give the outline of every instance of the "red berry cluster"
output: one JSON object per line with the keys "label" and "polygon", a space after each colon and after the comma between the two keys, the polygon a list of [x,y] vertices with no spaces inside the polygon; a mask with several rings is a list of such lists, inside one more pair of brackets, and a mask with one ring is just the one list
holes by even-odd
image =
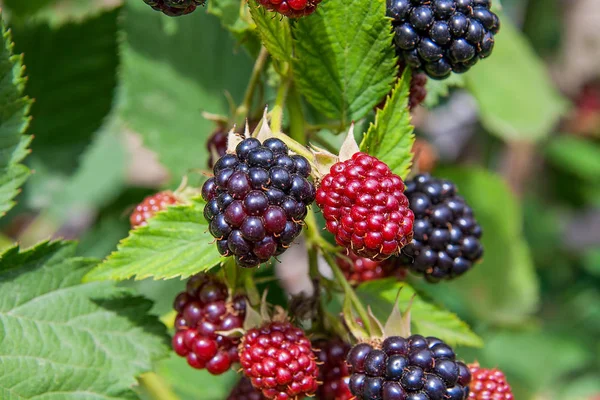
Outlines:
{"label": "red berry cluster", "polygon": [[165,209],[170,205],[177,204],[178,200],[172,192],[168,191],[163,191],[147,197],[137,206],[130,216],[130,223],[132,228],[134,228],[147,225],[147,220],[154,216],[156,213]]}
{"label": "red berry cluster", "polygon": [[233,389],[227,398],[227,400],[266,400],[262,393],[252,386],[251,381],[247,377],[243,376],[242,377],[235,387]]}
{"label": "red berry cluster", "polygon": [[472,380],[470,386],[469,400],[514,400],[514,396],[503,372],[497,369],[481,369],[478,363],[468,365],[472,376]]}
{"label": "red berry cluster", "polygon": [[414,217],[404,193],[404,184],[401,178],[393,173],[387,165],[376,158],[360,152],[353,155],[350,160],[334,164],[327,175],[323,179],[316,196],[316,201],[323,213],[327,229],[335,235],[337,243],[343,247],[350,248],[359,256],[381,261],[399,253],[400,249],[411,241]]}
{"label": "red berry cluster", "polygon": [[337,264],[344,274],[347,280],[353,285],[357,285],[363,282],[384,278],[390,274],[391,270],[391,263],[375,261],[368,258],[358,256],[350,251],[348,255],[341,255],[337,257]]}
{"label": "red berry cluster", "polygon": [[176,333],[172,342],[173,348],[178,355],[186,357],[190,366],[199,369],[207,369],[211,374],[218,375],[228,370],[232,364],[239,361],[237,348],[240,339],[224,336],[218,333],[229,331],[242,327],[245,316],[246,302],[243,296],[234,297],[233,301],[228,301],[228,291],[226,286],[214,277],[207,274],[201,274],[193,277],[188,281],[186,291],[179,294],[174,303],[174,308],[178,313],[175,322]]}
{"label": "red berry cluster", "polygon": [[270,322],[259,328],[249,330],[243,338],[240,348],[240,359],[245,375],[250,378],[254,387],[262,391],[263,395],[269,399],[283,400],[300,399],[314,394],[318,386],[317,379],[318,369],[310,341],[305,335],[303,331],[288,322]]}
{"label": "red berry cluster", "polygon": [[297,18],[311,14],[315,11],[317,6],[322,0],[256,0],[267,9],[281,14],[290,18]]}
{"label": "red berry cluster", "polygon": [[337,338],[328,340],[322,339],[313,342],[313,347],[315,348],[319,363],[319,377],[318,379],[321,384],[317,391],[317,398],[321,400],[349,400],[354,398],[348,386],[349,378],[349,374],[348,367],[346,363],[346,356],[350,349],[350,345]]}

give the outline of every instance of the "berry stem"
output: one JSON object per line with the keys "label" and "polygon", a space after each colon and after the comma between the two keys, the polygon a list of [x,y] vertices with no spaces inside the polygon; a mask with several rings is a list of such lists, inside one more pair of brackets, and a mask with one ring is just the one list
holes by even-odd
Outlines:
{"label": "berry stem", "polygon": [[152,400],[180,400],[178,396],[174,393],[165,381],[159,376],[156,373],[150,372],[141,375],[137,378],[142,388],[148,395]]}
{"label": "berry stem", "polygon": [[290,123],[289,136],[301,144],[306,146],[307,140],[305,128],[305,123],[300,96],[294,84],[292,84],[289,91],[287,107]]}
{"label": "berry stem", "polygon": [[271,113],[271,123],[270,125],[271,129],[275,135],[280,134],[282,130],[283,110],[287,96],[291,83],[291,78],[288,74],[287,76],[282,76],[283,80],[277,92],[275,103]]}
{"label": "berry stem", "polygon": [[262,73],[264,67],[268,58],[269,54],[266,48],[263,45],[255,62],[248,86],[246,91],[243,102],[240,106],[236,111],[236,120],[240,117],[246,117],[250,111],[252,104],[253,97]]}
{"label": "berry stem", "polygon": [[260,304],[261,300],[261,296],[256,285],[256,282],[254,278],[254,270],[250,269],[244,269],[241,273],[241,277],[242,277],[247,298],[252,306],[256,306]]}

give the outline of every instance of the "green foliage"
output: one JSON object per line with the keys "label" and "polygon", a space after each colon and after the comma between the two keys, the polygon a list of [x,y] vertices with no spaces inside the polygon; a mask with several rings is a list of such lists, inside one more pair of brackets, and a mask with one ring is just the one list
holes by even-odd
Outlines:
{"label": "green foliage", "polygon": [[248,2],[251,15],[253,20],[256,24],[258,32],[263,44],[272,56],[281,61],[291,61],[293,50],[291,33],[288,19],[274,18],[273,12],[269,12],[263,7],[259,7],[258,2],[253,0]]}
{"label": "green foliage", "polygon": [[565,170],[582,179],[590,183],[600,184],[600,145],[591,141],[571,135],[561,135],[551,140],[546,148],[546,156],[549,161],[558,168]]}
{"label": "green foliage", "polygon": [[155,279],[167,279],[179,276],[185,278],[199,272],[206,271],[217,265],[222,259],[214,244],[214,240],[208,231],[208,224],[203,215],[204,203],[195,201],[188,205],[171,207],[152,218],[147,226],[140,227],[130,232],[130,236],[122,241],[115,252],[86,276],[86,281],[99,280],[124,280],[133,277],[140,279],[151,277]]}
{"label": "green foliage", "polygon": [[432,108],[439,104],[441,100],[449,95],[450,89],[454,87],[461,88],[465,86],[465,75],[453,73],[450,77],[444,80],[440,80],[428,79],[426,84],[427,96],[424,103],[426,107]]}
{"label": "green foliage", "polygon": [[54,29],[44,23],[34,24],[22,23],[12,24],[17,50],[24,53],[29,77],[26,90],[27,94],[35,100],[31,112],[34,117],[29,130],[36,138],[32,145],[35,157],[41,160],[48,167],[68,174],[78,165],[78,157],[88,144],[93,134],[101,125],[112,107],[114,94],[117,83],[117,68],[119,63],[117,51],[117,20],[120,9],[114,9],[86,19],[79,23],[69,23]]}
{"label": "green foliage", "polygon": [[485,249],[483,261],[459,279],[447,284],[452,291],[452,298],[461,300],[463,306],[481,321],[504,324],[518,324],[528,319],[537,308],[539,299],[538,284],[528,247],[522,235],[522,211],[514,196],[499,176],[481,169],[473,168],[444,168],[435,174],[456,182],[459,192],[473,209],[476,217],[483,230],[482,242]]}
{"label": "green foliage", "polygon": [[76,245],[66,242],[44,242],[24,252],[15,247],[0,255],[0,323],[3,328],[3,336],[0,342],[0,392],[3,399],[11,400],[47,397],[70,399],[137,399],[131,388],[136,383],[135,376],[151,369],[152,362],[166,355],[165,330],[157,319],[146,314],[152,304],[145,299],[134,295],[130,290],[116,287],[109,283],[97,283],[81,284],[81,279],[98,261],[73,257]]}
{"label": "green foliage", "polygon": [[465,75],[467,87],[478,101],[483,124],[491,133],[505,140],[534,141],[541,139],[548,135],[566,109],[565,100],[559,95],[551,82],[545,67],[529,45],[526,39],[506,17],[501,14],[502,24],[501,32],[497,36],[493,55],[476,66]]}
{"label": "green foliage", "polygon": [[122,78],[125,94],[121,114],[126,123],[143,137],[145,145],[157,153],[160,161],[171,172],[173,181],[177,181],[192,168],[205,168],[207,155],[205,147],[206,138],[215,128],[214,124],[201,116],[201,112],[225,113],[228,109],[225,93],[229,91],[236,100],[242,98],[253,65],[243,52],[234,53],[234,43],[215,17],[195,13],[181,18],[170,18],[152,10],[141,1],[128,1],[126,5],[126,40],[122,46],[123,65]]}
{"label": "green foliage", "polygon": [[33,14],[47,6],[57,2],[57,0],[29,0],[25,1],[19,0],[5,0],[4,5],[13,13],[18,16],[24,16]]}
{"label": "green foliage", "polygon": [[411,151],[414,143],[413,127],[410,123],[411,117],[408,107],[408,101],[410,89],[411,75],[410,69],[406,69],[390,96],[388,97],[384,108],[377,111],[375,123],[371,124],[360,146],[361,150],[369,153],[387,164],[394,173],[404,178],[409,174],[413,156]]}
{"label": "green foliage", "polygon": [[13,199],[19,192],[19,188],[25,181],[29,175],[29,169],[21,163],[29,152],[27,148],[31,140],[30,136],[24,135],[29,123],[28,112],[30,108],[31,101],[23,95],[25,80],[23,73],[22,58],[13,55],[13,45],[10,34],[5,27],[0,15],[0,29],[3,41],[0,51],[0,96],[2,103],[0,110],[0,213],[2,217],[14,204]]}
{"label": "green foliage", "polygon": [[346,125],[365,116],[391,89],[396,74],[395,59],[393,49],[390,45],[392,38],[390,23],[385,17],[385,1],[381,0],[366,1],[360,0],[329,0],[318,7],[315,14],[299,20],[293,27],[293,35],[295,39],[296,57],[294,64],[294,76],[300,91],[317,110],[329,118],[339,120]]}
{"label": "green foliage", "polygon": [[368,282],[361,285],[357,290],[357,294],[364,304],[369,305],[375,315],[380,321],[384,321],[391,313],[397,297],[402,313],[412,301],[411,313],[412,321],[412,333],[417,333],[426,336],[435,336],[452,345],[460,345],[476,347],[481,347],[483,343],[480,337],[475,334],[468,326],[455,315],[433,304],[427,302],[417,295],[413,288],[406,283],[399,283],[394,279],[390,279]]}

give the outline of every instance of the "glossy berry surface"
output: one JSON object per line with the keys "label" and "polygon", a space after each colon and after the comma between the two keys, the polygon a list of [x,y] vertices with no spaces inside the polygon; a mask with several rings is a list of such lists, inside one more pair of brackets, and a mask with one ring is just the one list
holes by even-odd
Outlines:
{"label": "glossy berry surface", "polygon": [[321,0],[255,0],[268,10],[281,14],[290,18],[298,18],[312,14],[316,9]]}
{"label": "glossy berry surface", "polygon": [[395,276],[400,280],[404,279],[406,275],[406,269],[397,266],[394,259],[390,259],[382,261],[377,261],[367,258],[358,256],[350,251],[348,255],[339,255],[336,259],[338,266],[342,271],[347,280],[354,286],[364,282]]}
{"label": "glossy berry surface", "polygon": [[207,0],[144,0],[145,3],[151,6],[154,10],[159,11],[169,16],[179,16],[191,13],[199,6],[204,6]]}
{"label": "glossy berry surface", "polygon": [[209,224],[209,231],[217,240],[217,247],[223,256],[234,256],[239,266],[248,268],[257,266],[284,252],[301,232],[303,220],[307,213],[307,207],[314,201],[315,189],[312,183],[307,179],[310,175],[310,165],[305,158],[297,155],[290,155],[287,147],[281,140],[272,138],[261,144],[257,139],[251,138],[238,143],[235,154],[226,154],[215,163],[213,170],[215,176],[206,181],[202,189],[202,196],[207,202],[203,213]]}
{"label": "glossy berry surface", "polygon": [[400,177],[392,173],[388,166],[374,157],[358,151],[351,159],[334,164],[331,168],[329,174],[325,175],[317,192],[316,201],[322,211],[328,230],[333,233],[338,244],[352,251],[357,255],[377,261],[381,261],[399,253],[400,249],[411,241],[414,215],[408,207],[408,200],[404,194],[404,183]]}
{"label": "glossy berry surface", "polygon": [[410,207],[415,214],[414,235],[412,242],[404,248],[399,259],[400,264],[409,268],[412,272],[423,275],[431,282],[456,278],[471,269],[476,262],[481,259],[483,252],[483,247],[480,241],[482,230],[475,218],[472,209],[468,206],[463,198],[457,194],[457,189],[452,182],[434,178],[427,174],[421,174],[407,182],[406,194],[409,200]]}
{"label": "glossy berry surface", "polygon": [[323,400],[349,400],[353,398],[349,388],[349,376],[348,367],[346,364],[346,356],[351,346],[338,338],[328,340],[322,339],[313,342],[313,347],[317,356],[319,364],[319,374],[318,381],[321,382],[316,394],[316,398]]}
{"label": "glossy berry surface", "polygon": [[313,352],[311,343],[302,330],[287,322],[270,322],[258,328],[248,330],[242,340],[239,352],[244,375],[250,378],[253,386],[262,391],[263,396],[269,399],[285,400],[298,399],[313,395],[317,391],[318,383],[317,378],[319,373],[315,355]]}
{"label": "glossy berry surface", "polygon": [[209,155],[208,162],[208,168],[211,169],[213,168],[214,164],[219,158],[225,156],[227,149],[228,133],[224,128],[219,128],[211,134],[206,144],[206,147]]}
{"label": "glossy berry surface", "polygon": [[170,206],[178,203],[178,200],[172,192],[168,191],[163,191],[147,197],[138,205],[136,207],[130,216],[130,224],[132,228],[134,228],[147,225],[147,220],[154,216],[158,212],[163,210]]}
{"label": "glossy berry surface", "polygon": [[497,369],[485,369],[476,364],[470,364],[469,367],[472,377],[470,388],[469,400],[514,400],[514,398],[511,387],[509,385],[503,372]]}
{"label": "glossy berry surface", "polygon": [[231,392],[227,398],[227,400],[264,400],[266,399],[259,390],[253,387],[251,381],[247,377],[243,376],[236,385]]}
{"label": "glossy berry surface", "polygon": [[395,336],[386,338],[378,349],[366,343],[359,343],[349,351],[346,362],[350,370],[350,390],[357,400],[442,400],[448,399],[459,400],[468,400],[471,375],[467,366],[456,358],[451,348],[438,338],[413,335],[408,338]]}
{"label": "glossy berry surface", "polygon": [[230,369],[233,364],[239,361],[237,347],[240,342],[239,338],[227,337],[217,333],[231,330],[242,327],[245,316],[246,303],[244,297],[240,296],[230,299],[227,288],[222,282],[207,274],[201,274],[192,277],[187,283],[186,290],[178,295],[174,302],[174,308],[177,313],[175,324],[176,332],[172,341],[173,350],[179,355],[187,358],[188,364],[197,369],[205,369],[213,375],[219,375]]}
{"label": "glossy berry surface", "polygon": [[491,54],[500,25],[497,15],[490,11],[491,1],[481,2],[467,0],[387,0],[387,15],[393,19],[394,33],[394,41],[399,58],[412,68],[423,72],[433,79],[446,79],[452,72],[464,73],[481,59],[487,57]]}

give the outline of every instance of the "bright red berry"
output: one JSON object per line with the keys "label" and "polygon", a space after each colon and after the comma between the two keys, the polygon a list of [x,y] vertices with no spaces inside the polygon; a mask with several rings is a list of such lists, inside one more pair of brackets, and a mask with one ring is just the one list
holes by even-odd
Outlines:
{"label": "bright red berry", "polygon": [[227,287],[214,277],[207,274],[201,274],[193,277],[188,281],[186,290],[178,295],[174,302],[174,308],[178,313],[175,322],[176,332],[172,341],[172,345],[175,352],[182,357],[186,357],[189,365],[197,369],[207,369],[211,374],[219,375],[231,368],[232,364],[239,361],[237,349],[240,339],[224,336],[216,332],[226,332],[242,327],[245,316],[245,297],[237,296],[230,302]]}
{"label": "bright red berry", "polygon": [[404,184],[401,178],[393,173],[387,165],[376,158],[360,152],[347,161],[337,163],[332,166],[329,174],[325,175],[317,192],[316,201],[323,213],[327,229],[335,235],[338,244],[353,251],[359,256],[380,261],[399,253],[400,249],[411,241],[414,217],[413,213],[409,208],[408,200],[404,193]]}
{"label": "bright red berry", "polygon": [[349,381],[349,373],[346,358],[347,354],[350,349],[350,345],[337,338],[328,340],[322,339],[313,342],[313,346],[316,350],[316,354],[319,361],[319,377],[318,379],[321,383],[317,391],[316,397],[321,400],[349,400],[353,398],[348,385]]}
{"label": "bright red berry", "polygon": [[244,375],[233,389],[227,398],[227,400],[267,400],[260,391],[253,387],[251,381],[246,377]]}
{"label": "bright red berry", "polygon": [[132,228],[134,228],[147,225],[147,220],[154,216],[158,212],[163,210],[170,206],[178,203],[178,200],[172,192],[168,191],[163,191],[147,197],[135,208],[130,217],[130,223]]}
{"label": "bright red berry", "polygon": [[280,400],[295,400],[310,396],[316,392],[318,385],[317,381],[318,369],[315,355],[312,349],[311,343],[302,330],[287,322],[269,322],[259,328],[251,329],[244,335],[240,349],[240,361],[245,375],[250,378],[253,386],[261,391],[266,398]]}
{"label": "bright red berry", "polygon": [[480,368],[479,363],[470,364],[469,367],[472,377],[470,387],[469,400],[513,400],[514,398],[511,388],[509,385],[503,372],[497,369],[488,369]]}
{"label": "bright red berry", "polygon": [[337,258],[337,263],[347,280],[353,285],[357,285],[363,282],[394,276],[401,280],[405,278],[406,274],[406,269],[396,264],[396,259],[392,258],[382,261],[377,261],[367,258],[358,256],[350,251],[348,255],[339,255]]}
{"label": "bright red berry", "polygon": [[290,18],[297,18],[311,14],[315,11],[317,6],[322,0],[256,0],[268,10],[279,13]]}

